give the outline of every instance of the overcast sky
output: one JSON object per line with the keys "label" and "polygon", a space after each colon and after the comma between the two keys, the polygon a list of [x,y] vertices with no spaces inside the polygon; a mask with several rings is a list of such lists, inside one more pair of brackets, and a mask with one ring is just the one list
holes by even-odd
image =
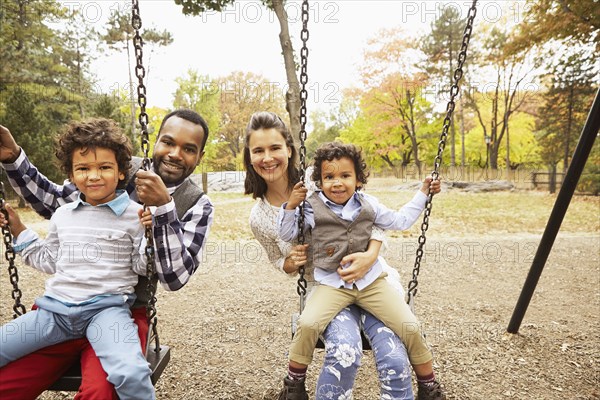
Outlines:
{"label": "overcast sky", "polygon": [[[145,51],[145,62],[150,64],[147,81],[149,106],[171,107],[176,78],[185,76],[190,68],[213,78],[227,75],[233,71],[255,72],[266,77],[274,89],[285,91],[286,81],[278,35],[279,27],[276,16],[265,8],[259,0],[239,0],[224,13],[210,13],[195,17],[185,17],[173,0],[140,0],[140,11],[144,26],[169,30],[175,39],[171,46],[156,49],[148,60],[149,51]],[[367,40],[383,28],[402,26],[408,32],[421,34],[429,30],[431,24],[439,15],[442,7],[455,7],[466,17],[471,1],[336,0],[311,1],[310,11],[309,66],[309,112],[317,108],[327,108],[338,99],[341,89],[352,85],[357,78],[356,68],[361,59]],[[93,64],[93,70],[100,80],[98,90],[104,92],[127,85],[128,79],[125,52],[117,55],[100,57]],[[130,1],[78,1],[62,0],[65,6],[79,8],[96,29],[103,30],[107,18],[113,9],[130,10]],[[517,13],[525,1],[518,1],[503,12],[498,2],[487,1],[480,5],[477,23],[495,23],[503,13]],[[299,1],[288,1],[286,7],[290,21],[290,29],[295,50],[299,53],[301,22]]]}

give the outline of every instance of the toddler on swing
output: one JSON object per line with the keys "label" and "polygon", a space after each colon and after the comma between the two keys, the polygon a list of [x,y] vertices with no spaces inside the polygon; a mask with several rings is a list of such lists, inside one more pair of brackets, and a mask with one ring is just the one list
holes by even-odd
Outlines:
{"label": "toddler on swing", "polygon": [[304,201],[304,227],[309,233],[309,246],[314,266],[314,278],[320,283],[309,298],[298,322],[298,326],[289,351],[289,368],[280,399],[301,400],[308,399],[303,385],[307,367],[311,362],[317,339],[335,315],[346,306],[355,304],[369,312],[393,330],[406,345],[411,363],[416,374],[419,388],[418,399],[446,399],[444,391],[435,378],[432,366],[432,355],[420,331],[417,320],[398,291],[388,284],[379,262],[375,263],[363,278],[347,282],[343,281],[337,271],[340,266],[340,261],[346,254],[366,250],[373,226],[388,230],[406,230],[416,221],[425,206],[428,192],[436,193],[440,192],[440,183],[428,177],[412,200],[398,211],[391,210],[380,203],[375,197],[358,192],[367,181],[368,173],[361,152],[354,145],[333,142],[322,145],[315,153],[312,179],[319,189],[306,199],[308,191],[302,181],[295,185],[287,203],[283,204],[279,216],[279,233],[282,239],[289,242],[294,241],[298,233],[299,205]]}

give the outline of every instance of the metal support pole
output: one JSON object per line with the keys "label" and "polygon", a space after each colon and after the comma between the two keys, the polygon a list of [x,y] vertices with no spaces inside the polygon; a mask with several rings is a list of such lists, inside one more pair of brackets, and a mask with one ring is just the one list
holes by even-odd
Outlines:
{"label": "metal support pole", "polygon": [[583,129],[558,195],[530,269],[507,329],[508,333],[517,333],[542,272],[561,224],[565,215],[580,177],[600,128],[600,88],[596,93],[589,115]]}

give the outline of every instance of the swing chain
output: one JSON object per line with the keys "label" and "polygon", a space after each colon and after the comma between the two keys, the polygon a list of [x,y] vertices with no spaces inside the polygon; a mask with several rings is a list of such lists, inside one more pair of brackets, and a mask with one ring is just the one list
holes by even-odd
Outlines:
{"label": "swing chain", "polygon": [[[9,266],[8,265],[9,280],[13,287],[12,293],[11,294],[14,301],[13,310],[14,311],[13,318],[16,318],[26,313],[26,310],[24,306],[21,302],[22,293],[18,286],[19,277],[17,268],[15,264],[15,252],[12,245],[13,238],[10,230],[8,226],[3,226],[2,229],[3,240],[5,248],[5,258],[8,262]],[[4,183],[0,181],[0,210],[4,215],[6,221],[8,221],[8,213],[5,206],[5,197],[6,199]]]}
{"label": "swing chain", "polygon": [[[140,30],[142,26],[138,0],[132,0],[132,26],[135,31],[133,39],[133,43],[135,51],[136,61],[135,73],[138,80],[137,93],[138,103],[140,107],[140,114],[138,120],[142,131],[141,138],[141,147],[143,154],[142,168],[146,171],[150,170],[149,145],[148,123],[149,119],[146,110],[147,99],[146,94],[146,88],[143,81],[145,74],[145,69],[143,65],[143,41],[140,34]],[[145,232],[146,243],[145,253],[147,257],[146,274],[148,281],[146,292],[148,297],[147,312],[148,319],[153,321],[153,331],[155,331],[157,323],[156,312],[156,296],[155,298],[156,287],[151,283],[155,274],[155,254],[153,242],[153,233],[151,227],[146,227]],[[143,209],[146,210],[145,204]]]}
{"label": "swing chain", "polygon": [[[467,56],[468,45],[470,41],[472,32],[474,19],[477,12],[477,0],[473,0],[467,16],[467,23],[463,33],[463,37],[461,49],[458,55],[458,65],[453,75],[453,83],[450,89],[450,98],[446,110],[446,115],[443,121],[443,126],[439,141],[437,154],[434,160],[434,169],[431,174],[433,180],[439,179],[439,168],[442,163],[442,158],[455,106],[455,99],[460,92],[459,83],[463,75],[463,66]],[[408,303],[411,309],[414,310],[414,299],[417,293],[418,277],[420,270],[420,264],[424,253],[423,249],[426,242],[426,232],[429,226],[429,219],[431,212],[433,194],[429,191],[426,202],[420,236],[418,240],[418,245],[414,267],[413,266],[412,278],[408,286]]]}
{"label": "swing chain", "polygon": [[139,10],[139,5],[138,0],[132,0],[132,26],[135,31],[133,42],[136,61],[135,73],[138,80],[137,93],[138,103],[140,107],[140,114],[138,118],[142,131],[141,146],[144,157],[143,164],[144,169],[147,170],[150,168],[150,161],[148,157],[149,149],[148,129],[147,128],[149,120],[146,110],[147,99],[146,94],[146,88],[143,81],[145,74],[145,68],[143,65],[143,41],[140,34],[140,30],[142,26],[142,22]]}
{"label": "swing chain", "polygon": [[[306,87],[308,80],[307,68],[308,60],[308,50],[307,43],[309,36],[308,26],[309,16],[309,5],[308,0],[303,0],[301,13],[302,17],[302,29],[301,33],[302,47],[300,53],[301,58],[300,75],[300,82],[301,86],[300,95],[300,130],[299,134],[300,138],[299,156],[300,160],[300,179],[305,182],[306,166],[306,150],[305,143],[307,136],[306,128],[307,120],[307,108],[306,106],[308,94]],[[300,313],[303,310],[307,291],[307,282],[305,278],[305,267],[301,266],[298,270],[299,276],[297,283],[297,292],[300,297]],[[298,241],[301,245],[305,243],[304,226],[304,202],[302,202],[299,208],[298,229]]]}

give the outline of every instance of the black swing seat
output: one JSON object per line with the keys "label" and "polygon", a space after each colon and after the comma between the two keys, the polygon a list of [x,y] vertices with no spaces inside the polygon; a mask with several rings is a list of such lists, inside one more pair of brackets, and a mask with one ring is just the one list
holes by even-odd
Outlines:
{"label": "black swing seat", "polygon": [[[369,341],[364,334],[362,328],[360,331],[362,343],[362,350],[371,350],[371,345]],[[292,336],[293,337],[297,329],[297,321],[300,315],[299,313],[294,313],[291,318]],[[317,341],[316,348],[320,349],[324,349],[325,347],[322,337],[319,337]]]}
{"label": "black swing seat", "polygon": [[[170,348],[167,346],[161,346],[159,352],[156,352],[153,348],[146,356],[152,371],[151,379],[153,384],[157,384],[156,383],[170,360]],[[49,390],[56,391],[78,391],[81,384],[81,372],[79,363],[76,363],[60,378],[52,384]]]}
{"label": "black swing seat", "polygon": [[[154,385],[157,382],[170,360],[170,347],[163,345],[158,345],[158,340],[154,332],[152,322],[149,327],[149,334],[146,354],[146,358],[152,371],[151,380]],[[78,391],[81,384],[81,369],[79,363],[74,363],[67,371],[64,375],[51,385],[48,390],[57,391]],[[154,342],[153,346],[150,342]]]}

